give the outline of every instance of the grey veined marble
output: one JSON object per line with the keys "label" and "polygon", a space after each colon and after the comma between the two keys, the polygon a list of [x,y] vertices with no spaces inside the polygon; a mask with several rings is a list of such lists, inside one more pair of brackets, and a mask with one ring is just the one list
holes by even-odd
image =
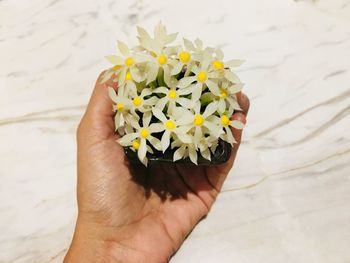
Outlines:
{"label": "grey veined marble", "polygon": [[196,227],[171,262],[224,262],[247,263],[257,262],[340,263],[350,262],[350,31],[350,0],[320,0],[316,1],[270,0],[171,1],[157,0],[131,1],[55,0],[1,0],[0,5],[0,256],[0,262],[31,262],[50,263],[62,261],[72,234],[76,214],[75,193],[76,152],[75,131],[98,73],[108,65],[103,57],[114,52],[117,38],[133,43],[135,39],[135,25],[139,23],[150,30],[161,19],[170,31],[178,31],[187,38],[200,37],[209,45],[222,47],[227,57],[247,59],[239,72],[252,105],[240,153],[220,195],[209,216]]}

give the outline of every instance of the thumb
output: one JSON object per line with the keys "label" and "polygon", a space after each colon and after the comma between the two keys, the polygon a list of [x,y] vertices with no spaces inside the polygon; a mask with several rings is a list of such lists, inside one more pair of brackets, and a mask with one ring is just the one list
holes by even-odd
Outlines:
{"label": "thumb", "polygon": [[89,141],[93,143],[97,141],[113,138],[115,134],[114,123],[114,119],[113,104],[112,100],[108,97],[108,87],[117,88],[117,83],[112,80],[115,75],[113,75],[110,79],[103,83],[101,81],[105,72],[102,72],[97,80],[85,113],[78,127],[78,137],[89,137]]}

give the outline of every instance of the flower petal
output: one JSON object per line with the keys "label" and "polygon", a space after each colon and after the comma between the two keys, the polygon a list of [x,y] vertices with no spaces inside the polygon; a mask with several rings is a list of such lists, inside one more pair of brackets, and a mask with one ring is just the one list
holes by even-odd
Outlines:
{"label": "flower petal", "polygon": [[168,101],[167,97],[162,97],[164,98],[159,99],[157,103],[156,102],[155,107],[162,111],[164,108],[166,104],[169,100]]}
{"label": "flower petal", "polygon": [[158,119],[164,123],[168,120],[167,119],[163,112],[159,109],[155,107],[152,110],[154,116]]}
{"label": "flower petal", "polygon": [[191,77],[186,77],[181,79],[178,84],[178,87],[182,88],[186,88],[187,87],[193,82],[197,79],[196,78],[195,76],[189,76]]}
{"label": "flower petal", "polygon": [[194,148],[190,147],[189,148],[189,157],[192,162],[197,165],[197,152]]}
{"label": "flower petal", "polygon": [[208,86],[209,89],[213,94],[218,96],[219,94],[220,96],[220,91],[218,85],[214,82],[210,80],[208,80],[204,83]]}
{"label": "flower petal", "polygon": [[217,102],[215,101],[207,105],[203,114],[203,117],[206,118],[211,115],[215,112],[217,111]]}
{"label": "flower petal", "polygon": [[127,57],[130,56],[130,51],[126,44],[124,42],[120,41],[118,41],[118,47],[120,51],[123,55]]}
{"label": "flower petal", "polygon": [[161,139],[161,143],[163,152],[165,152],[165,150],[169,147],[170,141],[170,132],[169,130],[165,130]]}
{"label": "flower petal", "polygon": [[127,146],[131,145],[133,140],[138,137],[139,134],[137,133],[129,133],[131,134],[127,134],[117,140],[118,143],[123,146]]}
{"label": "flower petal", "polygon": [[224,63],[226,67],[237,67],[241,65],[246,61],[243,60],[230,60]]}
{"label": "flower petal", "polygon": [[147,150],[146,144],[146,140],[141,138],[140,141],[140,145],[138,151],[138,157],[141,162],[143,161],[146,156]]}
{"label": "flower petal", "polygon": [[242,121],[233,120],[232,122],[231,120],[230,126],[236,129],[243,129],[245,127],[244,123],[240,122]]}
{"label": "flower petal", "polygon": [[148,140],[154,148],[155,148],[160,151],[161,149],[161,144],[160,140],[155,137],[150,135],[148,138]]}
{"label": "flower petal", "polygon": [[150,133],[157,133],[161,132],[165,130],[164,124],[162,123],[152,123],[149,127]]}
{"label": "flower petal", "polygon": [[108,56],[104,57],[111,63],[114,65],[123,65],[124,61],[122,57],[113,55]]}
{"label": "flower petal", "polygon": [[175,64],[175,65],[171,71],[171,75],[176,75],[180,73],[183,67],[183,63],[179,62]]}
{"label": "flower petal", "polygon": [[169,91],[169,89],[165,87],[159,87],[153,90],[154,93],[161,93],[167,95]]}
{"label": "flower petal", "polygon": [[229,70],[225,70],[224,77],[225,75],[225,78],[234,83],[239,83],[241,82],[237,75],[233,73],[233,72]]}
{"label": "flower petal", "polygon": [[183,145],[180,147],[174,152],[173,159],[174,162],[182,158],[183,158],[183,157],[185,153],[185,145]]}
{"label": "flower petal", "polygon": [[116,92],[112,87],[108,87],[108,92],[109,96],[112,100],[112,101],[116,103],[118,102],[118,98],[116,94]]}

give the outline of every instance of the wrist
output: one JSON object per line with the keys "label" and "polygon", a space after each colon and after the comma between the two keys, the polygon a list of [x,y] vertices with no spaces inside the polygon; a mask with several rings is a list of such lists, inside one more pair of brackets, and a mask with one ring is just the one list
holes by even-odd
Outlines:
{"label": "wrist", "polygon": [[133,262],[138,263],[145,262],[145,257],[133,249],[123,245],[121,243],[117,238],[118,235],[113,227],[105,227],[95,223],[87,222],[78,219],[75,230],[72,242],[64,260],[64,263],[77,263],[81,262],[86,263],[101,263],[118,262],[122,263],[127,262]]}
{"label": "wrist", "polygon": [[109,262],[104,259],[106,257],[107,253],[106,254],[104,243],[101,238],[93,229],[94,228],[87,227],[83,225],[78,221],[77,222],[75,230],[72,241],[65,258],[63,263],[73,263],[73,262],[77,263],[81,262],[88,263],[93,262],[100,263]]}

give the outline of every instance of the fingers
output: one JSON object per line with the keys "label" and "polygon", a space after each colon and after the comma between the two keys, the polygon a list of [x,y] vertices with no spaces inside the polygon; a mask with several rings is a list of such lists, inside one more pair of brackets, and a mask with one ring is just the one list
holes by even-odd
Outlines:
{"label": "fingers", "polygon": [[112,100],[109,98],[108,93],[108,87],[112,87],[116,89],[117,87],[117,83],[112,81],[112,76],[107,82],[101,83],[101,80],[104,73],[103,71],[98,78],[95,85],[94,89],[87,107],[86,114],[89,118],[91,116],[98,117],[96,116],[103,117],[111,117],[113,116],[112,105]]}
{"label": "fingers", "polygon": [[105,139],[110,137],[114,135],[113,104],[112,100],[108,97],[108,87],[117,88],[117,83],[112,81],[113,75],[106,83],[101,83],[102,75],[103,77],[104,72],[102,72],[97,80],[92,94],[85,113],[79,125],[78,132],[78,136],[81,132],[85,134],[87,133],[91,134],[97,138],[101,139]]}
{"label": "fingers", "polygon": [[[237,95],[237,100],[242,110],[242,111],[237,112],[232,115],[231,120],[235,121],[234,120],[242,122],[244,124],[246,124],[246,118],[249,110],[250,104],[250,102],[247,96],[243,93],[239,92]],[[233,146],[231,153],[231,155],[229,161],[224,165],[225,169],[226,167],[225,172],[229,173],[228,172],[232,167],[239,147],[241,142],[242,135],[243,129],[237,129],[232,127],[231,129],[233,137],[235,138],[236,142]]]}
{"label": "fingers", "polygon": [[248,98],[244,93],[240,92],[235,96],[237,96],[237,100],[241,108],[243,113],[246,115],[247,115],[249,110],[250,104],[250,102]]}

